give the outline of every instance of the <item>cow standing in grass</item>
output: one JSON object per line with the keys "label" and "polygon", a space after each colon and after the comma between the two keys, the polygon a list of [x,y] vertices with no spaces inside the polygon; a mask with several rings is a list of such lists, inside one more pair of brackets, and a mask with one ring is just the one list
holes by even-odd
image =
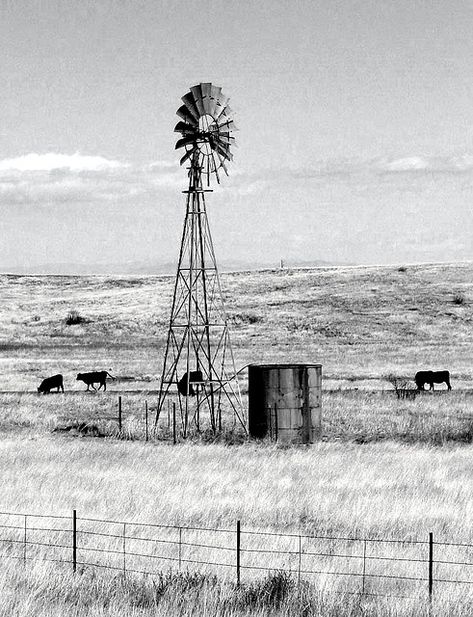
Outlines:
{"label": "cow standing in grass", "polygon": [[97,392],[97,388],[95,388],[94,384],[97,383],[99,384],[98,390],[100,390],[103,386],[103,390],[106,391],[106,380],[107,376],[111,377],[112,379],[116,379],[111,374],[106,371],[95,371],[97,372],[79,373],[76,379],[84,382],[87,386],[87,392],[92,385],[93,390]]}
{"label": "cow standing in grass", "polygon": [[450,378],[450,374],[448,370],[441,371],[421,371],[417,372],[415,376],[415,380],[418,390],[425,390],[425,384],[429,384],[430,390],[434,390],[434,384],[446,383],[448,390],[451,390]]}
{"label": "cow standing in grass", "polygon": [[42,381],[40,385],[37,389],[38,393],[49,394],[52,388],[57,388],[57,393],[61,389],[64,394],[63,378],[63,374],[58,374],[47,378]]}

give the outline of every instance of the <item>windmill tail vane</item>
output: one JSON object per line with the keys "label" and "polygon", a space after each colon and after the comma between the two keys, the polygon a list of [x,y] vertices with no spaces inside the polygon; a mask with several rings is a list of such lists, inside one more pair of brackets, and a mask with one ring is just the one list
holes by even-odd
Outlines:
{"label": "windmill tail vane", "polygon": [[206,82],[194,86],[182,99],[183,105],[176,111],[180,119],[175,128],[181,135],[176,144],[176,149],[186,149],[179,163],[189,165],[189,187],[186,193],[186,209],[164,358],[156,424],[166,401],[172,400],[178,407],[181,433],[185,438],[193,425],[199,432],[205,414],[214,432],[220,431],[229,417],[240,422],[246,432],[246,420],[243,409],[213,244],[206,211],[205,194],[201,178],[206,178],[208,185],[213,175],[219,183],[219,171],[228,174],[227,163],[233,160],[231,149],[234,144],[232,133],[235,129],[227,97],[221,92],[221,88]]}

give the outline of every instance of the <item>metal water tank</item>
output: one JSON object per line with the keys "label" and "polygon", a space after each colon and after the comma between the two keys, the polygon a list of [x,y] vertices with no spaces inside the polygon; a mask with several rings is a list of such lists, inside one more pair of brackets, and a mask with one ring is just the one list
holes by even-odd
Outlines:
{"label": "metal water tank", "polygon": [[322,364],[254,364],[249,366],[249,435],[256,438],[269,437],[281,443],[312,443],[321,438],[322,402]]}

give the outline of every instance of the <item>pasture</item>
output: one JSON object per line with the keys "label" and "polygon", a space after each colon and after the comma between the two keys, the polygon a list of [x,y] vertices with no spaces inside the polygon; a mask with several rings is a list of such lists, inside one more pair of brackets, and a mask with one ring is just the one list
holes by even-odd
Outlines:
{"label": "pasture", "polygon": [[[472,542],[471,512],[473,503],[472,476],[473,405],[472,382],[473,264],[364,267],[231,273],[222,276],[237,368],[252,362],[321,362],[323,366],[323,441],[310,447],[282,448],[270,443],[247,443],[227,435],[215,442],[202,435],[174,446],[168,441],[143,442],[143,412],[145,400],[154,406],[161,365],[174,277],[141,277],[137,278],[1,276],[0,339],[0,454],[3,510],[70,514],[73,507],[90,516],[170,524],[225,527],[241,519],[245,528],[424,539],[429,531],[445,541]],[[73,578],[69,573],[44,565],[13,571],[4,563],[0,574],[9,615],[61,615],[66,601],[68,614],[87,615],[295,615],[335,615],[416,615],[429,613],[424,601],[342,597],[325,592],[289,592],[278,605],[257,605],[218,582],[175,579],[158,598],[150,581],[124,581],[102,573]],[[411,380],[419,368],[450,369],[453,392],[424,393],[413,400],[398,400],[385,377],[391,373]],[[461,597],[452,589],[439,595],[430,614],[470,615],[471,595],[463,590]],[[84,384],[74,381],[77,372],[107,369],[119,379],[109,383],[107,393],[84,393]],[[76,421],[94,421],[111,437],[101,439],[53,430]],[[117,393],[123,395],[125,440],[113,438],[113,422],[100,425],[101,418],[116,414]],[[62,372],[66,394],[38,395],[34,391],[44,377]],[[70,312],[77,311],[84,321],[75,325],[66,325]]]}

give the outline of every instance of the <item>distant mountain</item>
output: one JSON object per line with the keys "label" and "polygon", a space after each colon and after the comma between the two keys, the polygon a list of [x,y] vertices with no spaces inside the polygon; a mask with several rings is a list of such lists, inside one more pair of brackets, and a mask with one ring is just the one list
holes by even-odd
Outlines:
{"label": "distant mountain", "polygon": [[[99,263],[95,264],[77,263],[53,263],[6,266],[0,267],[0,272],[5,273],[25,275],[51,275],[55,274],[62,275],[158,275],[175,274],[177,267],[177,263],[169,262],[164,263],[137,261],[118,264],[107,264]],[[355,265],[349,263],[319,260],[284,260],[280,262],[253,262],[242,260],[224,260],[218,263],[220,272],[241,271],[268,269],[287,268],[321,267]]]}

